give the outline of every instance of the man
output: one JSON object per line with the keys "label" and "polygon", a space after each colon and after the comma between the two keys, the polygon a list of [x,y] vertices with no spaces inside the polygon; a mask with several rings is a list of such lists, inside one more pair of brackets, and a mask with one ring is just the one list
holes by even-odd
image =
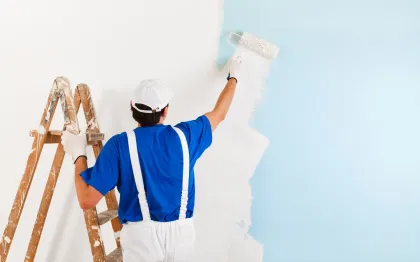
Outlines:
{"label": "man", "polygon": [[195,243],[195,231],[193,221],[195,195],[194,166],[199,157],[212,144],[212,133],[227,115],[236,89],[241,61],[240,56],[231,63],[227,84],[221,93],[213,110],[192,121],[182,122],[173,127],[163,124],[168,114],[168,105],[172,96],[172,90],[157,80],[143,80],[136,90],[131,105],[132,115],[139,125],[134,130],[113,136],[104,146],[93,167],[87,168],[86,148],[87,144],[85,134],[74,135],[67,131],[63,132],[62,141],[65,152],[71,155],[75,164],[75,183],[78,200],[82,209],[89,209],[95,207],[102,197],[116,186],[120,194],[118,215],[123,227],[120,237],[124,262],[190,261]]}

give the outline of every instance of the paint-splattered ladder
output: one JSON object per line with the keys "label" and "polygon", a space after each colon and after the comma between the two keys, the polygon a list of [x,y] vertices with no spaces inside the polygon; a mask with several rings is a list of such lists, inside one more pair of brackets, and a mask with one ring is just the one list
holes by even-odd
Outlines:
{"label": "paint-splattered ladder", "polygon": [[[89,89],[87,85],[83,84],[78,85],[73,98],[69,82],[65,77],[60,77],[55,79],[38,130],[34,130],[29,133],[34,137],[32,149],[27,161],[27,165],[15,198],[9,217],[7,225],[0,243],[0,262],[5,262],[7,258],[19,221],[26,199],[44,144],[49,143],[58,143],[57,148],[37,216],[26,255],[24,261],[29,262],[34,261],[40,239],[61,167],[65,154],[62,146],[60,143],[61,131],[51,131],[49,130],[55,110],[60,99],[64,114],[65,128],[76,134],[79,133],[77,114],[80,107],[82,105],[87,124],[87,134],[88,144],[92,146],[96,158],[102,149],[103,134],[101,134],[97,123],[96,116]],[[118,203],[113,189],[105,197],[108,210],[98,214],[96,208],[84,211],[84,215],[94,262],[118,262],[122,261],[122,257],[119,236],[122,226],[117,218]],[[110,221],[115,235],[117,247],[114,251],[107,255],[106,254],[100,231],[100,226]]]}

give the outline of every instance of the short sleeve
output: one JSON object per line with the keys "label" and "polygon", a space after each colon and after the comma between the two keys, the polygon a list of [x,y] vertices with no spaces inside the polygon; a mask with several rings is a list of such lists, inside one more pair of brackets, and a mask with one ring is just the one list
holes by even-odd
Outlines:
{"label": "short sleeve", "polygon": [[100,192],[104,196],[117,185],[119,177],[119,156],[118,145],[117,140],[115,135],[108,141],[102,149],[98,157],[94,166],[85,170],[80,174],[85,182]]}
{"label": "short sleeve", "polygon": [[191,161],[195,162],[212,143],[212,131],[210,123],[208,119],[205,115],[203,115],[194,120],[179,123],[176,127],[180,128],[184,133],[186,137],[188,143]]}

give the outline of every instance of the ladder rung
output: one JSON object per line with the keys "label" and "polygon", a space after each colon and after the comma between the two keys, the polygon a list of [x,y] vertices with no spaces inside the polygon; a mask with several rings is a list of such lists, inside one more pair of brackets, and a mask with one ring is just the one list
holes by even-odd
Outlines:
{"label": "ladder rung", "polygon": [[[51,130],[47,132],[47,135],[45,143],[49,144],[54,143],[60,143],[61,139],[62,131],[58,130]],[[94,144],[98,141],[100,141],[104,140],[104,136],[105,137],[103,133],[87,133],[86,136],[89,145]],[[38,130],[31,130],[30,133],[30,137],[34,137],[38,135]]]}
{"label": "ladder rung", "polygon": [[99,214],[98,215],[99,225],[102,225],[110,221],[118,216],[118,210],[107,210],[103,212],[102,212]]}
{"label": "ladder rung", "polygon": [[119,248],[116,249],[108,255],[106,257],[106,262],[122,262],[123,260],[122,254],[122,250]]}

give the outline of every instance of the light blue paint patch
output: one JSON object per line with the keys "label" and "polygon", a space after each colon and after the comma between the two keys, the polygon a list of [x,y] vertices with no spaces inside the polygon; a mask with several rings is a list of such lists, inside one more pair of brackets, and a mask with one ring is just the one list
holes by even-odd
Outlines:
{"label": "light blue paint patch", "polygon": [[[280,54],[274,63],[266,86],[264,103],[258,110],[253,125],[270,139],[270,145],[252,181],[253,197],[251,234],[264,245],[264,262],[420,262],[420,58],[420,2],[403,0],[368,1],[304,0],[287,1],[267,0],[225,0],[224,33],[231,31],[247,31],[280,45]],[[226,44],[226,39],[221,39],[221,52],[218,62],[223,63],[232,51]]]}

